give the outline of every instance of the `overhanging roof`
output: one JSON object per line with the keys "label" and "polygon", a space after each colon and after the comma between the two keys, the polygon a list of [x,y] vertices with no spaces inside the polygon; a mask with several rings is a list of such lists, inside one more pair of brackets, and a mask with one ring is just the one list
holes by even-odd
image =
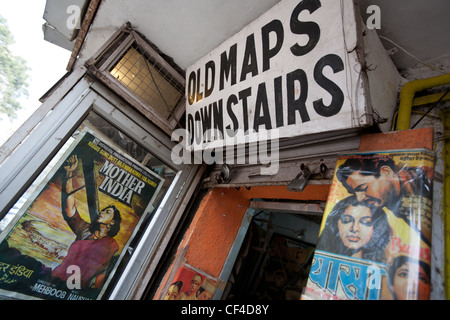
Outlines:
{"label": "overhanging roof", "polygon": [[[129,22],[141,33],[175,61],[181,68],[185,69],[276,4],[279,0],[152,0],[117,0],[101,2],[94,19],[88,21],[90,25],[85,28],[86,34],[78,33],[78,38],[72,41],[76,51],[73,57],[81,61],[89,59],[114,31]],[[446,14],[450,11],[450,2],[446,0],[395,0],[359,0],[363,20],[371,16],[366,11],[371,4],[380,7],[381,29],[377,30],[387,50],[395,48],[392,58],[398,69],[403,70],[420,65],[420,61],[426,64],[433,65],[449,73],[450,67],[450,42],[447,37],[450,32],[450,23]],[[46,19],[53,20],[70,15],[67,9],[67,4],[62,4],[50,11],[46,11]],[[99,1],[79,0],[77,5],[86,8],[88,3],[92,4]],[[54,0],[48,0],[47,5],[53,5]],[[73,0],[63,1],[73,3]],[[74,45],[78,40],[79,46]]]}

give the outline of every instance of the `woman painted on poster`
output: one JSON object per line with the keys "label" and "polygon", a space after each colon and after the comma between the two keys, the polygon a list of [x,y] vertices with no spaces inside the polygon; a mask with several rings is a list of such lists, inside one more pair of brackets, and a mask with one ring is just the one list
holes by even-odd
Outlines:
{"label": "woman painted on poster", "polygon": [[96,221],[89,223],[82,219],[77,210],[74,194],[77,190],[74,191],[72,182],[74,173],[78,165],[78,160],[76,155],[72,155],[67,161],[62,175],[61,202],[62,215],[76,236],[76,240],[71,245],[62,263],[52,271],[52,276],[65,281],[73,274],[68,272],[68,268],[73,265],[80,267],[81,288],[87,288],[89,287],[98,288],[102,286],[105,280],[107,270],[113,257],[119,249],[119,245],[113,237],[119,232],[121,220],[120,212],[115,206],[111,205],[101,210],[97,216]]}
{"label": "woman painted on poster", "polygon": [[172,283],[169,288],[164,297],[163,300],[180,300],[181,288],[182,290],[183,282],[181,281],[177,281],[173,283]]}
{"label": "woman painted on poster", "polygon": [[359,202],[357,198],[353,195],[339,201],[327,217],[326,223],[319,239],[317,248],[328,252],[380,262],[386,262],[385,251],[391,237],[392,231],[385,213],[382,209],[368,204],[364,202]]}

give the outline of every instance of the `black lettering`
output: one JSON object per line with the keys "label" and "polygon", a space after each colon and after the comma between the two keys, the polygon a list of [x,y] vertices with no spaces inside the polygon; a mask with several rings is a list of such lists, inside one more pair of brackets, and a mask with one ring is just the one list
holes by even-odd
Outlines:
{"label": "black lettering", "polygon": [[196,100],[197,102],[202,100],[203,98],[203,94],[204,93],[200,92],[200,86],[201,88],[200,81],[201,81],[200,76],[200,71],[202,70],[198,69],[197,72],[197,83],[196,88],[197,86],[196,90],[197,88],[196,93],[197,91]]}
{"label": "black lettering", "polygon": [[223,111],[223,101],[221,98],[218,102],[214,102],[213,105],[213,113],[214,129],[219,130],[220,134],[220,137],[223,137]]}
{"label": "black lettering", "polygon": [[[287,92],[288,114],[288,124],[290,125],[296,123],[296,111],[299,111],[301,117],[302,123],[310,121],[310,118],[306,108],[306,102],[308,94],[308,83],[306,73],[302,69],[298,69],[288,74],[287,75]],[[300,94],[297,100],[295,97],[296,95],[295,83],[299,81],[300,87]]]}
{"label": "black lettering", "polygon": [[[201,114],[203,136],[206,138],[206,142],[211,141],[211,136],[212,120],[212,104],[209,104],[209,106],[206,106],[200,110]],[[205,135],[206,132],[208,132],[208,136]]]}
{"label": "black lettering", "polygon": [[248,103],[247,99],[250,95],[251,97],[251,87],[248,88],[239,92],[239,98],[242,102],[243,113],[244,127],[244,132],[248,132],[249,127],[248,120]]}
{"label": "black lettering", "polygon": [[203,133],[201,127],[202,124],[200,118],[200,113],[198,110],[195,114],[194,130],[195,142],[196,145],[200,145],[202,142],[203,137]]}
{"label": "black lettering", "polygon": [[[259,125],[265,125],[267,131],[273,128],[272,127],[267,96],[266,83],[262,83],[258,86],[258,90],[256,100],[254,120],[254,128],[255,132],[259,132]],[[261,116],[261,109],[264,112]]]}
{"label": "black lettering", "polygon": [[238,99],[236,95],[233,94],[229,96],[227,102],[227,110],[229,117],[230,117],[233,124],[233,130],[229,124],[226,128],[228,130],[232,129],[235,133],[238,130],[239,126],[238,120],[232,108],[234,104],[235,105],[238,104]]}
{"label": "black lettering", "polygon": [[187,124],[189,137],[188,138],[187,136],[189,145],[192,145],[194,141],[194,132],[195,128],[194,123],[194,119],[192,115],[193,114],[188,114],[187,117]]}
{"label": "black lettering", "polygon": [[282,78],[281,76],[274,79],[274,84],[275,104],[276,120],[276,124],[277,128],[282,127],[284,124],[283,102],[282,87]]}
{"label": "black lettering", "polygon": [[245,50],[242,67],[240,80],[241,82],[245,80],[248,73],[251,73],[253,77],[254,76],[258,75],[257,61],[256,48],[255,43],[254,34],[252,34],[247,37]]}
{"label": "black lettering", "polygon": [[225,83],[225,78],[227,80],[231,78],[231,85],[235,85],[237,82],[237,43],[230,47],[228,58],[226,52],[221,53],[221,58],[220,77],[219,90],[223,90]]}
{"label": "black lettering", "polygon": [[196,82],[196,75],[194,71],[190,73],[188,83],[188,99],[189,105],[191,105],[195,102]]}
{"label": "black lettering", "polygon": [[[212,60],[205,64],[205,92],[204,94],[205,98],[209,97],[213,91],[214,90],[215,82],[215,64]],[[211,81],[209,79],[209,75],[211,72]],[[209,83],[210,81],[211,83],[211,85],[209,85]]]}
{"label": "black lettering", "polygon": [[303,22],[298,20],[299,15],[302,11],[307,10],[311,13],[315,12],[319,8],[321,7],[321,2],[318,0],[302,0],[296,7],[293,11],[291,16],[290,23],[290,28],[292,33],[300,35],[307,35],[309,38],[308,42],[305,46],[301,46],[297,43],[291,47],[291,51],[294,55],[299,56],[305,55],[314,49],[318,42],[320,38],[320,28],[318,24],[314,22]]}
{"label": "black lettering", "polygon": [[332,97],[332,100],[329,106],[325,106],[322,99],[317,100],[313,102],[313,106],[316,112],[320,115],[324,117],[330,117],[335,115],[341,111],[344,101],[344,95],[340,87],[330,80],[323,75],[323,70],[326,66],[330,66],[334,73],[340,72],[344,70],[344,64],[341,58],[334,54],[329,54],[320,59],[317,63],[314,70],[314,78],[319,85],[330,93]]}
{"label": "black lettering", "polygon": [[[262,43],[263,53],[262,51],[263,59],[263,72],[270,69],[270,59],[274,57],[277,53],[278,54],[282,47],[284,39],[284,31],[282,22],[279,20],[273,20],[262,28]],[[270,33],[273,32],[276,34],[276,43],[274,47],[270,48]]]}

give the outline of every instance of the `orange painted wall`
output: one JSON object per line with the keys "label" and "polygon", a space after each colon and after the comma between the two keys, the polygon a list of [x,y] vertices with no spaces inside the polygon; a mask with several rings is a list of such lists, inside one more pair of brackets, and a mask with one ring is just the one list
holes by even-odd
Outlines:
{"label": "orange painted wall", "polygon": [[433,150],[433,128],[420,128],[422,129],[417,129],[375,134],[362,136],[360,144],[359,151],[389,150],[396,149],[404,149],[425,148],[429,150]]}
{"label": "orange painted wall", "polygon": [[304,192],[288,192],[286,186],[262,187],[253,187],[248,190],[244,187],[237,190],[234,188],[217,188],[211,189],[201,203],[191,224],[191,225],[184,238],[181,246],[188,246],[186,253],[186,262],[194,266],[215,277],[219,276],[229,252],[241,225],[250,200],[255,198],[276,199],[307,200],[313,200],[326,201],[329,189],[329,185],[312,185],[306,187]]}
{"label": "orange painted wall", "polygon": [[275,186],[253,187],[248,190],[244,188],[240,189],[241,194],[248,199],[262,198],[267,199],[283,199],[308,201],[309,200],[322,201],[326,201],[328,194],[330,185],[307,185],[303,192],[292,192],[287,190],[287,186]]}
{"label": "orange painted wall", "polygon": [[189,247],[186,253],[186,262],[215,277],[219,276],[228,254],[229,249],[232,245],[239,229],[248,206],[248,199],[242,196],[240,192],[233,188],[216,188],[209,191],[207,195],[201,203],[181,245]]}
{"label": "orange painted wall", "polygon": [[[326,201],[329,190],[329,185],[308,185],[303,192],[289,192],[286,186],[273,186],[245,188],[214,188],[210,190],[201,202],[190,225],[179,246],[177,254],[185,253],[185,263],[203,271],[216,279],[220,274],[239,230],[248,207],[250,200],[258,198],[271,199],[311,200]],[[155,295],[156,300],[160,296],[161,291],[175,270],[172,263],[161,283],[159,289]]]}

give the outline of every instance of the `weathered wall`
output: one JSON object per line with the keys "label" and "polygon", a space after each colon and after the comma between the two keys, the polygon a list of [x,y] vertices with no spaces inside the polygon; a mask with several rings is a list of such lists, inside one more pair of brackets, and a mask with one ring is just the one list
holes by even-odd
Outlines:
{"label": "weathered wall", "polygon": [[155,295],[155,299],[159,298],[162,290],[171,279],[182,261],[202,271],[215,278],[219,276],[241,225],[250,200],[260,198],[269,199],[312,200],[326,202],[330,185],[308,185],[303,192],[289,192],[285,186],[253,187],[249,189],[243,188],[212,188],[202,200],[188,229],[179,245],[177,255],[167,273]]}

